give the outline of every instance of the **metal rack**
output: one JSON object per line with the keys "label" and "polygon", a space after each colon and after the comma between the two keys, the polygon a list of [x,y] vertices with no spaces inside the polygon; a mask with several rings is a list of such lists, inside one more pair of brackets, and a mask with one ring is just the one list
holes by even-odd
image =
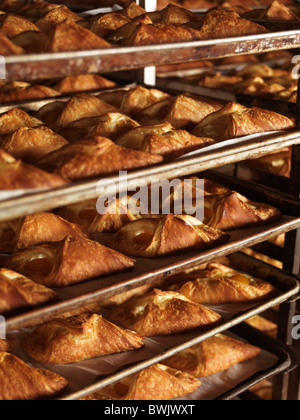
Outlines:
{"label": "metal rack", "polygon": [[[268,276],[275,275],[284,280],[281,296],[236,315],[222,326],[201,335],[197,334],[191,339],[184,338],[181,344],[155,356],[129,367],[121,369],[117,374],[109,376],[83,389],[67,394],[61,399],[78,399],[122,378],[160,361],[213,335],[239,325],[254,315],[259,314],[280,304],[281,322],[279,326],[279,341],[273,341],[260,333],[258,339],[254,332],[248,328],[239,330],[240,334],[269,349],[273,348],[280,360],[266,372],[260,372],[226,394],[219,396],[219,399],[230,399],[240,394],[263,378],[268,378],[280,374],[280,399],[286,399],[288,392],[287,381],[296,374],[298,362],[291,351],[290,324],[291,317],[295,314],[299,284],[295,275],[299,275],[300,235],[300,203],[299,199],[300,146],[294,146],[293,171],[291,181],[291,197],[270,189],[248,185],[222,176],[222,181],[249,196],[255,197],[274,205],[283,211],[284,216],[281,221],[270,226],[240,231],[233,234],[230,242],[213,250],[199,254],[195,252],[153,262],[147,265],[144,259],[139,262],[135,272],[118,275],[102,281],[97,280],[87,283],[85,293],[78,293],[75,286],[61,291],[61,300],[50,305],[9,316],[7,320],[8,331],[24,328],[47,320],[55,316],[145,284],[151,283],[202,263],[211,261],[220,256],[230,256],[235,262],[235,253],[247,247],[258,245],[283,233],[288,235],[286,254],[293,256],[287,260],[285,268],[290,274],[281,272],[240,254],[239,257],[249,269],[254,265],[261,274],[267,270]],[[215,41],[204,41],[144,47],[113,48],[104,50],[70,53],[25,55],[7,58],[7,79],[11,81],[19,79],[33,80],[73,74],[138,69],[157,64],[170,64],[179,62],[221,58],[229,56],[249,54],[300,47],[300,29],[293,29],[263,35],[233,38]],[[175,162],[130,172],[128,179],[128,187],[134,187],[141,179],[149,183],[154,180],[184,176],[217,168],[223,165],[261,156],[271,151],[279,150],[287,146],[300,145],[300,131],[297,129],[290,133],[268,134],[262,143],[262,135],[230,145],[220,146],[218,150],[206,151],[182,158]],[[28,194],[0,202],[0,221],[21,217],[33,212],[49,210],[65,205],[96,197],[98,179],[68,185],[60,189]],[[21,106],[38,106],[38,100]],[[149,71],[142,70],[142,75],[149,75]],[[152,68],[150,72],[150,79],[154,80]],[[109,177],[113,180],[120,181],[119,177]],[[217,176],[209,172],[209,176]]]}

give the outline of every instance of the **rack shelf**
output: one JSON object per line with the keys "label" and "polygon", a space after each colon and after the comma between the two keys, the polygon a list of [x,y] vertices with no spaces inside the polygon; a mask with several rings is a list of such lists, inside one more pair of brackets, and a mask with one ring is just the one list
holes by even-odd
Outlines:
{"label": "rack shelf", "polygon": [[[260,35],[205,41],[137,47],[119,47],[102,50],[52,54],[38,54],[10,57],[6,57],[7,81],[22,80],[32,80],[62,77],[67,74],[98,73],[144,68],[145,66],[171,64],[179,62],[217,59],[236,55],[255,54],[278,50],[300,48],[300,29],[293,27],[292,29]],[[13,332],[46,321],[53,317],[146,284],[150,284],[184,270],[213,260],[218,257],[229,255],[235,261],[235,253],[247,247],[254,246],[282,234],[300,229],[300,201],[273,194],[272,204],[277,203],[286,210],[282,220],[269,226],[236,231],[228,243],[217,248],[200,254],[195,252],[152,261],[138,260],[135,271],[85,283],[84,285],[61,289],[59,293],[61,300],[50,305],[7,317],[7,332]],[[271,151],[276,151],[289,146],[300,144],[300,131],[298,128],[292,132],[258,136],[253,138],[222,145],[216,150],[205,150],[166,164],[130,172],[127,177],[127,188],[135,189],[137,183],[141,181],[152,182],[167,178],[181,177],[264,155]],[[203,334],[196,333],[192,338],[184,337],[181,343],[129,367],[124,366],[116,373],[82,389],[67,393],[60,399],[71,400],[81,398],[133,373],[137,372],[210,337],[227,330],[268,309],[287,302],[299,293],[300,287],[296,277],[240,254],[237,257],[242,260],[250,272],[255,267],[262,274],[267,273],[283,282],[280,296],[234,315],[220,326]],[[0,202],[0,221],[7,221],[36,212],[50,210],[66,205],[97,197],[98,179],[66,185],[61,189],[27,194]],[[285,371],[291,367],[291,358],[287,350],[278,347],[272,342],[278,354],[285,355],[278,364],[250,379],[220,399],[228,399],[239,394],[260,380]],[[119,186],[118,192],[124,191],[121,186],[122,179],[115,175],[109,178]],[[263,338],[260,345],[268,347],[268,339]],[[105,183],[107,178],[100,181]]]}
{"label": "rack shelf", "polygon": [[217,59],[233,56],[249,54],[265,53],[270,51],[291,49],[300,47],[300,29],[295,30],[288,30],[258,35],[219,39],[203,41],[197,41],[133,47],[117,47],[87,51],[39,54],[32,54],[6,57],[6,75],[7,81],[24,80],[28,81],[62,77],[66,74],[101,73],[142,68],[148,66],[170,64],[181,62]]}

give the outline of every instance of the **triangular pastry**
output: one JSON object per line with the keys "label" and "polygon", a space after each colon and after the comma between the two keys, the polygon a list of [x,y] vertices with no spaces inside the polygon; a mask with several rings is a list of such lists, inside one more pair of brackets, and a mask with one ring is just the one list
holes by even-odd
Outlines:
{"label": "triangular pastry", "polygon": [[164,361],[165,365],[175,369],[177,369],[199,378],[203,378],[226,370],[238,364],[252,359],[260,355],[261,351],[260,348],[253,346],[249,344],[222,334],[219,334],[206,340],[201,343],[181,352],[178,354]]}
{"label": "triangular pastry", "polygon": [[91,22],[89,29],[91,31],[102,38],[107,39],[111,36],[114,31],[127,24],[130,23],[130,19],[125,16],[123,16],[119,13],[110,13],[99,17]]}
{"label": "triangular pastry", "polygon": [[205,197],[204,223],[213,228],[226,231],[229,230],[269,224],[278,220],[281,218],[281,212],[277,209],[267,204],[259,203],[250,200],[236,192],[230,192],[220,195],[211,195]]}
{"label": "triangular pastry", "polygon": [[[162,44],[189,41],[195,41],[201,39],[201,34],[198,30],[184,26],[175,25],[157,24],[157,25],[142,23],[129,23],[115,32],[122,30],[123,39],[118,34],[119,42],[122,46],[138,46]],[[111,39],[115,41],[115,35],[114,33]]]}
{"label": "triangular pastry", "polygon": [[146,13],[155,24],[159,23],[163,23],[169,25],[182,25],[186,23],[196,21],[200,21],[203,19],[201,16],[194,13],[182,7],[177,6],[172,4],[170,4],[161,10],[154,12]]}
{"label": "triangular pastry", "polygon": [[105,388],[94,394],[84,399],[87,400],[127,400],[131,401],[136,400],[140,401],[143,400],[158,401],[169,400],[185,396],[190,394],[197,390],[201,385],[200,381],[194,377],[183,372],[173,369],[161,364],[156,364],[140,372],[121,380],[115,384]]}
{"label": "triangular pastry", "polygon": [[36,25],[29,21],[18,16],[11,15],[7,15],[2,21],[0,18],[0,34],[9,38],[12,38],[24,32],[30,32],[28,31],[35,32],[40,32],[39,28]]}
{"label": "triangular pastry", "polygon": [[116,83],[96,74],[81,74],[83,75],[68,76],[59,81],[54,87],[54,89],[62,94],[69,93],[84,91],[90,91],[100,89],[116,87]]}
{"label": "triangular pastry", "polygon": [[264,11],[261,18],[264,19],[276,20],[287,21],[299,21],[299,17],[288,8],[285,4],[280,1],[274,0],[276,1],[272,1],[268,8]]}
{"label": "triangular pastry", "polygon": [[20,274],[9,269],[1,268],[0,271],[0,312],[5,313],[24,308],[37,306],[50,301],[56,298],[56,293],[44,286],[36,283]]}
{"label": "triangular pastry", "polygon": [[183,130],[176,130],[167,122],[162,124],[146,127],[144,126],[132,129],[116,140],[116,144],[154,154],[158,154],[164,157],[165,160],[170,160],[185,154],[186,153],[208,146],[214,143],[214,140],[206,138],[201,138],[194,136]]}
{"label": "triangular pastry", "polygon": [[131,130],[140,126],[138,123],[129,117],[123,114],[115,112],[116,113],[109,113],[98,119],[97,123],[94,127],[90,128],[88,135],[92,137],[93,136],[99,136],[108,138],[114,141],[121,136]]}
{"label": "triangular pastry", "polygon": [[182,294],[191,300],[203,304],[237,303],[252,302],[258,302],[268,299],[277,295],[278,291],[274,286],[267,282],[250,275],[217,263],[212,263],[204,270],[195,271],[188,274],[178,275],[169,280],[174,284],[169,289]]}
{"label": "triangular pastry", "polygon": [[218,230],[212,229],[202,223],[195,218],[190,216],[177,216],[172,214],[155,218],[147,218],[131,222],[123,227],[107,241],[107,245],[122,252],[125,252],[130,255],[151,258],[191,250],[203,250],[215,247],[227,241],[231,237]]}
{"label": "triangular pastry", "polygon": [[157,164],[162,162],[163,158],[157,155],[153,155],[140,151],[131,150],[117,145],[107,138],[95,136],[84,140],[80,142],[66,146],[59,150],[48,155],[36,163],[36,165],[49,171],[54,172],[68,179],[75,180],[84,179],[118,172],[122,170],[127,170],[145,167]]}
{"label": "triangular pastry", "polygon": [[33,163],[39,160],[48,154],[61,148],[69,143],[68,141],[50,129],[44,126],[41,127],[27,128],[26,127],[18,129],[12,134],[5,137],[2,141],[0,139],[0,145],[2,149],[17,159],[21,159],[27,163]]}
{"label": "triangular pastry", "polygon": [[138,349],[144,346],[144,339],[137,334],[128,330],[125,330],[107,321],[101,315],[93,314],[84,314],[65,319],[55,319],[39,326],[21,342],[21,349],[31,357],[41,363],[54,364],[67,364],[102,356],[112,354]]}
{"label": "triangular pastry", "polygon": [[146,88],[142,86],[138,86],[128,90],[124,95],[120,104],[120,111],[127,115],[129,115],[132,117],[137,117],[143,110],[156,103],[163,100],[170,98],[170,95],[164,92],[157,89],[151,88]]}
{"label": "triangular pastry", "polygon": [[57,215],[45,212],[27,216],[24,218],[6,222],[0,222],[0,252],[5,253],[11,253],[23,249],[29,248],[36,245],[48,242],[58,242],[69,236],[87,238],[88,234],[79,226],[63,219]]}
{"label": "triangular pastry", "polygon": [[15,44],[7,37],[3,35],[0,35],[0,54],[4,56],[17,55],[23,55],[25,52],[25,50],[21,47]]}
{"label": "triangular pastry", "polygon": [[38,245],[16,253],[6,258],[3,263],[4,266],[17,271],[37,282],[47,286],[62,287],[78,283],[98,277],[121,271],[127,270],[134,267],[134,261],[122,254],[106,247],[94,241],[83,238],[76,238],[68,236],[61,242]]}
{"label": "triangular pastry", "polygon": [[24,82],[11,82],[13,83],[8,83],[1,87],[0,92],[0,103],[7,102],[14,102],[26,100],[53,97],[59,96],[60,94],[59,92],[53,89],[46,86],[31,84]]}
{"label": "triangular pastry", "polygon": [[20,190],[37,189],[51,189],[61,187],[67,183],[66,179],[58,175],[48,173],[33,166],[24,163],[20,160],[17,160],[2,150],[0,150],[0,190],[15,190],[22,189]]}
{"label": "triangular pastry", "polygon": [[36,22],[36,26],[42,31],[46,31],[57,25],[62,23],[66,23],[79,22],[85,20],[80,17],[69,9],[68,7],[62,6],[53,9],[49,11],[43,16],[38,20]]}
{"label": "triangular pastry", "polygon": [[146,10],[144,9],[135,2],[134,1],[130,3],[129,4],[129,5],[122,10],[117,13],[119,13],[124,16],[125,16],[130,19],[133,19],[137,17],[146,13]]}
{"label": "triangular pastry", "polygon": [[75,23],[60,23],[43,33],[40,42],[40,52],[62,52],[86,50],[101,49],[111,47],[111,44],[106,41],[87,29]]}
{"label": "triangular pastry", "polygon": [[11,354],[4,352],[0,354],[0,400],[43,400],[56,397],[64,391],[68,385],[67,380],[53,372],[32,368],[20,359]]}
{"label": "triangular pastry", "polygon": [[116,108],[104,102],[100,99],[94,96],[86,94],[76,94],[70,101],[66,103],[63,109],[56,122],[56,125],[60,127],[65,127],[74,122],[79,120],[83,118],[96,117],[104,115],[110,112],[119,112]]}
{"label": "triangular pastry", "polygon": [[124,225],[141,217],[132,213],[128,207],[128,201],[131,197],[127,197],[119,199],[113,200],[107,205],[105,214],[100,214],[97,210],[97,199],[95,199],[71,205],[61,208],[56,211],[60,216],[73,223],[75,223],[83,227],[88,232],[94,233],[109,232],[116,232]]}
{"label": "triangular pastry", "polygon": [[275,338],[277,338],[278,330],[278,325],[275,323],[259,315],[257,315],[245,321],[245,322],[251,326]]}
{"label": "triangular pastry", "polygon": [[[193,127],[201,121],[208,115],[217,111],[222,108],[222,104],[212,99],[206,98],[196,97],[189,94],[181,94],[176,97],[158,102],[155,104],[149,107],[140,114],[138,121],[143,125],[151,125],[163,123],[167,121],[176,129],[186,129],[188,130]],[[201,137],[211,137],[205,135]],[[192,133],[192,134],[196,135],[198,134]]]}
{"label": "triangular pastry", "polygon": [[138,150],[141,149],[145,139],[149,135],[162,135],[170,132],[175,130],[169,122],[165,122],[160,124],[147,126],[141,126],[134,128],[126,133],[118,137],[115,141],[117,145],[132,149]]}
{"label": "triangular pastry", "polygon": [[285,116],[272,111],[267,110],[256,107],[248,108],[242,105],[235,103],[228,103],[225,107],[220,110],[209,115],[196,125],[192,131],[193,135],[201,137],[210,137],[217,141],[221,141],[253,134],[273,131],[290,129],[296,126],[291,119]]}
{"label": "triangular pastry", "polygon": [[179,293],[155,289],[142,297],[135,297],[116,307],[108,310],[108,317],[111,321],[133,330],[142,335],[147,337],[158,336],[165,336],[195,330],[203,331],[220,324],[223,318],[220,315],[206,307],[197,303],[191,301]]}
{"label": "triangular pastry", "polygon": [[70,124],[63,128],[59,129],[59,133],[65,138],[69,140],[72,143],[79,142],[88,137],[99,136],[108,138],[114,141],[121,135],[134,128],[139,127],[139,123],[127,116],[118,112],[110,112],[107,114],[95,117],[83,118]]}
{"label": "triangular pastry", "polygon": [[0,115],[0,136],[8,135],[13,133],[19,129],[25,127],[30,128],[37,127],[43,125],[41,121],[31,116],[24,111],[19,108],[14,108],[9,111]]}
{"label": "triangular pastry", "polygon": [[150,135],[146,136],[142,146],[140,150],[153,154],[158,154],[164,157],[166,161],[175,159],[187,153],[207,147],[215,143],[212,139],[194,136],[184,130],[176,130],[160,135]]}
{"label": "triangular pastry", "polygon": [[261,158],[249,160],[245,162],[248,166],[285,177],[289,177],[291,172],[292,152],[292,148],[287,148],[278,152],[274,152],[267,155],[261,157]]}
{"label": "triangular pastry", "polygon": [[268,30],[263,26],[240,17],[239,14],[231,10],[220,7],[208,12],[205,16],[203,22],[196,26],[199,30],[200,33],[199,38],[204,40],[209,39],[225,38],[268,33]]}

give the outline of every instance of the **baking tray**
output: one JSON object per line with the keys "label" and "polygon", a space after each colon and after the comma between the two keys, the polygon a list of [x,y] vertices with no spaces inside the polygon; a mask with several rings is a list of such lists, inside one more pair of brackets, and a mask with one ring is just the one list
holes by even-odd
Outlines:
{"label": "baking tray", "polygon": [[[187,82],[183,82],[177,79],[158,77],[156,83],[156,88],[167,90],[170,90],[187,92],[224,101],[237,102],[249,107],[254,106],[272,110],[272,111],[285,114],[291,116],[299,116],[299,109],[295,103],[293,103],[274,98],[269,98],[260,96],[256,96],[232,92],[215,88],[210,88],[193,84]],[[210,67],[205,70],[210,70]]]}
{"label": "baking tray", "polygon": [[[238,253],[230,256],[232,266],[265,279],[284,291],[282,295],[278,297],[265,302],[248,305],[239,305],[233,313],[231,304],[225,310],[224,323],[217,327],[200,335],[197,331],[165,337],[158,337],[146,338],[145,349],[103,357],[68,365],[47,365],[39,364],[30,358],[18,348],[13,349],[14,354],[35,367],[54,371],[69,380],[70,385],[65,394],[59,398],[65,400],[74,400],[82,398],[107,386],[156,363],[163,363],[166,358],[170,357],[219,333],[223,333],[228,330],[249,342],[260,347],[266,352],[273,356],[270,364],[270,358],[255,362],[250,371],[251,375],[244,376],[244,365],[242,369],[243,380],[240,384],[241,375],[238,376],[233,390],[221,396],[215,394],[217,390],[213,390],[214,396],[223,399],[230,399],[242,392],[249,387],[264,379],[290,368],[292,361],[292,356],[285,346],[247,326],[239,325],[248,319],[284,302],[291,296],[295,295],[300,286],[295,277],[242,254]],[[18,341],[31,330],[26,329],[17,331],[12,334]],[[221,308],[212,306],[219,313]],[[198,396],[192,397],[188,399],[194,399]]]}
{"label": "baking tray", "polygon": [[297,366],[298,361],[297,361],[294,353],[285,345],[281,342],[264,333],[259,331],[247,324],[243,323],[231,329],[232,332],[247,340],[252,344],[270,352],[278,357],[278,361],[271,368],[262,370],[262,371],[256,373],[246,380],[241,381],[235,388],[219,396],[216,400],[232,400],[264,380],[269,380],[273,377],[288,370],[290,370]]}
{"label": "baking tray", "polygon": [[[90,385],[74,392],[68,392],[59,399],[64,400],[77,400],[98,391],[102,388],[118,381],[130,375],[138,372],[156,363],[163,363],[164,360],[170,357],[219,333],[222,333],[240,324],[253,316],[260,314],[266,310],[279,304],[286,300],[287,296],[281,298],[273,299],[262,304],[258,304],[250,309],[237,314],[220,326],[200,335],[196,333],[191,333],[168,337],[154,338],[154,340],[161,344],[163,351],[145,360],[123,366],[111,375],[101,378]],[[274,355],[279,359],[267,369],[256,373],[227,394],[221,396],[220,399],[230,399],[242,392],[249,387],[257,383],[262,379],[267,378],[285,370],[291,366],[292,359],[288,350],[279,344],[274,345],[275,341],[264,336],[254,342]],[[242,254],[236,254],[232,256],[232,265],[234,266],[237,259],[239,267],[245,263],[247,267],[247,271],[254,275],[259,275],[278,286],[285,287],[289,284],[290,286],[294,285],[294,291],[287,294],[294,295],[299,287],[299,283],[295,278],[266,265]],[[253,338],[253,334],[248,335],[248,329],[246,328],[244,337],[248,340]]]}
{"label": "baking tray", "polygon": [[155,65],[172,64],[181,62],[216,59],[237,55],[264,53],[270,51],[300,48],[300,29],[295,29],[257,35],[200,41],[173,43],[158,45],[131,47],[116,47],[87,51],[20,55],[6,57],[6,73],[7,81],[45,79],[62,77],[67,74],[98,73],[135,69]]}
{"label": "baking tray", "polygon": [[[91,304],[144,285],[153,285],[173,275],[201,264],[207,263],[221,257],[227,256],[243,249],[274,238],[284,233],[300,228],[300,217],[283,216],[282,220],[267,226],[236,230],[231,232],[231,238],[229,242],[211,250],[201,252],[197,251],[189,252],[155,259],[137,258],[135,268],[130,271],[92,280],[75,285],[62,288],[54,288],[58,295],[59,300],[42,306],[11,314],[6,314],[6,328],[8,332],[14,330],[39,324],[64,313],[72,311],[84,306]],[[110,234],[102,234],[97,235],[99,242],[104,243]]]}
{"label": "baking tray", "polygon": [[[219,143],[216,148],[211,146],[176,160],[170,163],[158,165],[139,170],[131,171],[126,175],[106,177],[71,183],[57,189],[39,192],[26,193],[26,191],[20,191],[20,197],[10,198],[7,194],[0,203],[0,221],[6,221],[25,216],[29,213],[45,211],[100,196],[97,189],[107,185],[107,181],[116,186],[116,192],[131,191],[136,191],[137,185],[151,184],[163,179],[172,179],[237,162],[243,160],[259,157],[273,151],[279,150],[295,144],[300,144],[300,130],[295,130],[278,134],[261,134]],[[115,189],[111,192],[115,194]]]}

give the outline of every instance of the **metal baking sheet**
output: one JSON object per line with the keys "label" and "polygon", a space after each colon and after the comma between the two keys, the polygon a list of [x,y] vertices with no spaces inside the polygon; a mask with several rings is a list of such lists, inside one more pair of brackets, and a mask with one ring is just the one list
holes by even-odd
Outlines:
{"label": "metal baking sheet", "polygon": [[[67,393],[59,399],[64,400],[77,400],[98,391],[104,387],[114,383],[128,376],[138,372],[156,363],[162,363],[166,359],[217,334],[222,333],[237,326],[253,316],[260,314],[266,310],[279,304],[287,299],[282,297],[268,301],[262,304],[259,304],[246,311],[242,311],[220,326],[206,333],[199,335],[195,332],[181,335],[169,337],[161,337],[154,340],[163,345],[164,351],[146,360],[123,367],[113,374],[94,382],[93,384],[75,392]],[[273,347],[267,337],[259,343],[261,348],[265,349],[278,357],[274,365],[264,370],[255,373],[253,377],[249,378],[247,384],[243,383],[239,384],[235,389],[230,391],[229,395],[222,395],[219,399],[229,399],[244,391],[245,387],[254,385],[262,379],[267,378],[288,368],[291,364],[291,358],[287,350],[278,344]],[[250,273],[254,275],[258,272],[265,272],[265,278],[272,282],[276,277],[275,283],[278,287],[280,283],[284,288],[289,284],[298,284],[299,291],[299,284],[297,280],[284,274],[279,270],[269,269],[265,264],[252,259],[243,255],[238,255],[238,257],[248,262],[247,267],[252,264]],[[295,288],[292,294],[297,293]],[[273,345],[276,342],[271,339]],[[249,337],[246,333],[245,337]],[[169,342],[173,343],[168,345]]]}
{"label": "metal baking sheet", "polygon": [[216,59],[237,55],[264,53],[270,51],[291,49],[300,47],[300,29],[296,29],[251,36],[247,36],[210,40],[164,44],[158,45],[131,47],[117,47],[87,51],[54,53],[32,54],[6,57],[6,73],[8,81],[44,79],[62,77],[68,74],[97,73],[109,72],[139,68],[156,65],[172,64],[182,62]]}
{"label": "metal baking sheet", "polygon": [[[136,288],[147,284],[151,284],[176,274],[182,271],[234,253],[257,244],[271,239],[300,227],[300,218],[288,216],[284,216],[282,220],[268,226],[237,230],[230,232],[232,236],[229,242],[214,249],[200,252],[196,251],[154,259],[138,258],[134,270],[125,273],[121,273],[102,278],[89,281],[76,285],[54,289],[58,294],[60,301],[46,305],[37,309],[28,309],[20,313],[6,317],[6,328],[8,332],[14,330],[39,324],[62,314]],[[298,291],[298,285],[294,282],[292,286],[279,299],[286,299]],[[108,234],[101,234],[98,238],[102,244],[107,237]]]}
{"label": "metal baking sheet", "polygon": [[97,186],[99,187],[106,185],[108,178],[116,187],[118,192],[124,191],[125,186],[130,191],[136,191],[137,185],[142,182],[147,182],[147,184],[164,179],[171,179],[188,175],[248,159],[259,157],[273,151],[280,150],[286,147],[296,144],[300,144],[300,130],[297,131],[281,134],[267,136],[263,134],[240,139],[236,139],[223,144],[219,143],[217,150],[211,150],[211,146],[187,157],[183,157],[170,163],[158,165],[139,170],[132,171],[128,172],[127,176],[113,176],[104,178],[99,181],[99,178],[85,181],[71,183],[58,189],[51,190],[44,192],[29,194],[0,202],[0,221],[6,221],[25,216],[29,213],[45,211],[82,201],[98,197]]}
{"label": "metal baking sheet", "polygon": [[[202,399],[210,398],[213,393],[213,398],[230,399],[260,381],[289,368],[292,362],[292,358],[286,346],[246,325],[239,325],[253,316],[260,314],[266,310],[285,301],[288,297],[296,294],[299,289],[299,284],[295,277],[267,265],[250,257],[238,253],[231,256],[231,265],[254,275],[266,279],[283,291],[283,295],[274,299],[265,302],[248,305],[243,305],[235,313],[231,312],[231,305],[229,305],[224,324],[201,335],[197,331],[165,337],[158,337],[146,338],[145,349],[92,359],[78,363],[67,365],[46,365],[40,364],[29,358],[16,346],[13,351],[14,354],[35,367],[54,371],[69,380],[69,386],[65,394],[59,398],[63,400],[74,400],[82,398],[104,387],[150,366],[156,363],[162,363],[165,359],[202,341],[217,334],[230,330],[229,335],[233,334],[261,348],[263,352],[258,361],[250,366],[247,363],[239,366],[237,371],[231,372],[236,374],[234,389],[231,380],[224,391],[224,383],[221,391],[209,389],[202,394]],[[24,329],[12,333],[18,342],[30,330]],[[216,375],[205,379],[206,385],[216,380]],[[197,395],[190,395],[188,399],[197,399]],[[218,307],[211,307],[219,312]]]}

